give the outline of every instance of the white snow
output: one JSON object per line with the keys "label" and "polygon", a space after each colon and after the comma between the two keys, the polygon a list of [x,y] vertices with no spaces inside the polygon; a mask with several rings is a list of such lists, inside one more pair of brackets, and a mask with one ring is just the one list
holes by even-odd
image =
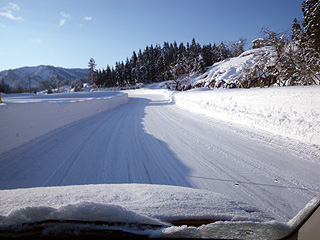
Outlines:
{"label": "white snow", "polygon": [[[255,221],[263,221],[265,225],[260,225],[259,231],[267,232],[264,227],[278,228],[281,233],[289,231],[292,225],[284,224],[294,217],[311,199],[319,194],[320,169],[319,126],[319,86],[313,87],[288,87],[284,88],[196,90],[181,93],[164,90],[143,89],[126,91],[120,95],[102,92],[42,95],[33,98],[28,95],[4,95],[0,110],[0,133],[1,149],[10,149],[17,139],[23,136],[25,145],[0,154],[0,222],[4,225],[54,218],[61,219],[95,220],[160,224],[171,220],[184,219],[246,220],[245,225],[239,225],[239,233],[250,226],[257,229]],[[181,230],[197,235],[215,231],[225,223],[217,222],[201,228],[169,227],[150,234],[180,235]],[[38,136],[29,142],[25,136],[34,133]],[[21,124],[31,124],[27,131]],[[104,110],[126,103],[108,111]]]}
{"label": "white snow", "polygon": [[[104,229],[120,230],[153,237],[196,238],[214,238],[229,239],[236,237],[242,239],[278,239],[285,236],[295,229],[302,220],[309,215],[313,208],[319,204],[320,198],[314,198],[289,223],[282,223],[274,221],[262,222],[256,218],[262,218],[263,213],[251,208],[246,204],[234,201],[220,194],[209,191],[170,186],[135,184],[111,184],[106,185],[91,185],[5,190],[1,192],[0,198],[2,205],[0,211],[0,229],[12,228],[13,225],[17,231],[26,227],[18,227],[20,223],[37,222],[47,220],[70,220],[90,222],[103,221],[109,223],[124,223],[145,224],[163,226],[159,229],[138,230],[127,225],[119,226],[105,226]],[[173,226],[168,222],[176,219],[189,219],[198,220],[205,219],[220,220],[213,223],[199,227]],[[67,227],[78,229],[83,228],[87,230],[96,228],[95,224],[86,223]],[[43,235],[62,231],[66,228],[60,225],[43,231]],[[238,220],[237,216],[242,216]]]}
{"label": "white snow", "polygon": [[95,92],[87,93],[83,92],[73,93],[65,93],[48,95],[38,94],[2,94],[2,104],[0,104],[0,114],[1,118],[0,125],[0,153],[4,152],[19,146],[33,139],[58,128],[79,120],[110,109],[127,102],[128,98],[127,94],[116,92]]}
{"label": "white snow", "polygon": [[254,69],[255,65],[259,66],[262,56],[268,56],[268,61],[266,64],[266,66],[274,65],[275,57],[275,53],[272,46],[261,47],[263,48],[252,49],[244,52],[237,57],[227,59],[221,62],[217,62],[210,67],[208,69],[205,73],[192,80],[191,86],[196,86],[199,84],[203,84],[204,87],[219,87],[220,85],[225,83],[228,84],[237,82],[241,77],[244,70],[250,69]]}
{"label": "white snow", "polygon": [[171,186],[143,184],[100,184],[95,185],[88,185],[40,188],[17,189],[13,190],[2,190],[0,196],[1,207],[0,212],[0,223],[4,225],[55,219],[62,220],[75,220],[142,223],[149,224],[167,225],[168,221],[186,219],[238,220],[245,220],[258,221],[266,218],[265,214],[251,207],[245,203],[237,202],[222,195],[211,191],[181,187]]}
{"label": "white snow", "polygon": [[173,226],[162,229],[157,231],[153,233],[149,233],[149,236],[159,237],[174,238],[178,238],[207,239],[251,239],[255,240],[276,239],[280,239],[286,236],[291,232],[292,228],[288,225],[273,221],[261,223],[259,222],[224,222],[221,221],[209,224],[198,227],[189,227],[185,225],[181,226]]}
{"label": "white snow", "polygon": [[164,236],[168,238],[204,238],[227,239],[235,239],[233,238],[242,239],[281,239],[287,236],[299,226],[310,214],[315,207],[319,206],[320,201],[320,197],[315,197],[307,204],[305,208],[300,211],[293,219],[286,223],[280,223],[275,221],[261,222],[244,221],[236,222],[224,222],[220,221],[198,227],[177,226],[173,226],[162,229],[154,233],[149,234],[152,236],[159,237]]}
{"label": "white snow", "polygon": [[320,86],[301,86],[299,87],[282,87],[242,89],[216,89],[212,90],[204,89],[199,89],[173,94],[173,99],[176,104],[181,107],[198,113],[207,115],[211,117],[260,129],[287,137],[318,145],[320,144]]}

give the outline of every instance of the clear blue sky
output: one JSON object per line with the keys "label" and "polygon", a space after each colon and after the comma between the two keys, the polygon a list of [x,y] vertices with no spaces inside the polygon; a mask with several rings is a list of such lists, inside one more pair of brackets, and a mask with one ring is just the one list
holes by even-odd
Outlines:
{"label": "clear blue sky", "polygon": [[302,21],[301,0],[7,0],[0,0],[0,70],[11,69],[26,66],[51,65],[69,68],[87,68],[88,62],[91,57],[95,59],[98,68],[102,69],[108,65],[114,66],[116,61],[125,61],[127,57],[131,57],[133,51],[143,50],[147,46],[159,44],[162,46],[164,41],[181,43],[191,42],[193,37],[201,44],[236,41],[241,37],[249,40],[246,48],[250,48],[252,40],[260,36],[260,31],[264,26],[272,30],[285,30],[290,29],[294,18]]}

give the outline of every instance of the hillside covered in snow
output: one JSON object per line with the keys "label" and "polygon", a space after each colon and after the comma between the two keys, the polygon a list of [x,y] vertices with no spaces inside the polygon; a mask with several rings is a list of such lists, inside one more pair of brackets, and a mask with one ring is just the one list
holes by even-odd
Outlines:
{"label": "hillside covered in snow", "polygon": [[6,70],[0,72],[0,80],[4,79],[4,83],[15,89],[19,87],[24,88],[29,90],[29,78],[30,80],[30,85],[31,89],[40,90],[47,89],[48,85],[56,86],[59,81],[61,85],[66,84],[76,79],[81,79],[87,82],[88,80],[88,69],[82,69],[78,68],[68,69],[60,67],[48,66],[41,65],[34,67],[25,67],[14,69]]}
{"label": "hillside covered in snow", "polygon": [[[236,88],[247,88],[260,86],[259,79],[259,69],[263,65],[269,66],[273,66],[276,56],[273,46],[266,46],[264,47],[255,49],[247,50],[237,57],[227,59],[223,61],[214,64],[203,74],[195,78],[191,78],[190,83],[192,87],[218,88],[223,87]],[[260,78],[264,79],[268,77],[260,69]],[[268,62],[264,62],[266,58]]]}

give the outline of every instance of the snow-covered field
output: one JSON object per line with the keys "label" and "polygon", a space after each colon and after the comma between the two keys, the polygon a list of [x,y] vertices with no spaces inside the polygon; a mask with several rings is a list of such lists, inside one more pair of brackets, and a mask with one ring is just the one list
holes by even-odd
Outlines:
{"label": "snow-covered field", "polygon": [[0,104],[0,114],[1,118],[0,125],[1,136],[0,143],[0,153],[10,150],[15,147],[19,146],[33,139],[60,127],[95,114],[115,107],[128,101],[128,95],[117,92],[94,92],[90,93],[84,92],[80,93],[65,93],[48,95],[42,94],[2,94],[2,104]]}
{"label": "snow-covered field", "polygon": [[[183,93],[175,93],[164,90],[145,89],[125,91],[129,96],[128,102],[110,110],[104,111],[57,128],[0,155],[0,221],[2,225],[53,218],[62,219],[117,221],[124,222],[146,222],[157,224],[177,219],[248,220],[247,224],[255,225],[252,221],[263,221],[266,225],[260,224],[260,231],[267,232],[263,226],[287,232],[291,225],[284,224],[297,214],[309,201],[320,194],[319,106],[319,87],[296,87],[283,89],[278,88],[239,90],[194,90]],[[35,102],[13,103],[19,101],[19,95],[7,102],[4,95],[1,109],[19,105],[19,111],[14,111],[18,120],[41,118],[44,108],[48,112],[56,105],[67,106],[69,101],[59,100],[53,104],[47,99],[30,113],[29,109]],[[198,234],[201,229],[168,227],[159,233],[173,235],[183,232]],[[83,112],[89,111],[93,105],[79,105],[78,111]],[[0,136],[1,145],[7,141],[1,128]],[[45,128],[42,119],[38,121],[39,128]],[[7,120],[7,126],[17,124]],[[310,135],[302,137],[303,130]],[[92,93],[86,93],[89,100]]]}

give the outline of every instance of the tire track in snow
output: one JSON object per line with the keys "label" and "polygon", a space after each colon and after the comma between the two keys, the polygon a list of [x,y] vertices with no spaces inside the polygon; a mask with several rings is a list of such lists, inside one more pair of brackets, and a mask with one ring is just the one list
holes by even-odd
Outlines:
{"label": "tire track in snow", "polygon": [[[79,156],[81,155],[85,148],[89,140],[93,138],[98,134],[100,129],[101,129],[101,126],[97,125],[87,136],[81,139],[81,140],[74,148],[70,153],[61,163],[55,170],[48,178],[47,181],[41,186],[59,186],[64,185],[69,182],[68,181],[72,175],[72,173],[75,169],[77,165],[78,164],[82,164],[79,160]],[[60,177],[63,176],[63,178]]]}
{"label": "tire track in snow", "polygon": [[[173,118],[168,115],[159,112],[163,117],[169,120],[166,124],[172,123],[176,126],[175,129],[179,129],[176,133],[178,132],[190,140],[184,142],[186,143],[191,142],[192,144],[186,144],[187,149],[188,148],[193,150],[188,154],[192,155],[192,159],[196,159],[196,161],[202,170],[203,171],[205,169],[211,173],[218,172],[218,175],[222,175],[225,180],[222,180],[223,187],[218,187],[223,189],[224,194],[228,188],[230,193],[230,191],[235,191],[235,187],[240,183],[250,182],[250,180],[241,175],[241,176],[235,174],[235,170],[230,167],[230,165],[224,164],[224,161],[237,163],[237,157],[234,153],[228,152],[216,145],[212,145],[211,141],[206,140],[202,138],[199,134],[192,132],[187,128],[183,126],[180,122]],[[263,204],[277,210],[273,210],[271,216],[283,216],[284,214],[281,209],[277,207],[276,203],[268,198],[261,196],[261,191],[266,191],[265,189],[261,189],[257,190],[256,187],[245,186],[245,187],[241,189],[241,195],[245,198],[243,199],[248,199],[248,197],[255,199],[259,196]],[[219,154],[225,160],[217,162],[214,161],[209,158],[203,160],[198,156],[193,154],[196,150],[199,145],[203,146],[209,150],[213,154]],[[197,185],[198,187],[203,188],[209,189],[211,188],[201,185]],[[234,163],[230,164],[234,167]],[[197,145],[193,144],[197,143]]]}
{"label": "tire track in snow", "polygon": [[[319,193],[319,164],[315,162],[308,162],[304,159],[300,161],[299,157],[283,151],[276,146],[261,142],[236,133],[232,128],[190,113],[170,104],[164,96],[152,94],[148,95],[141,94],[137,91],[131,91],[129,103],[109,111],[64,127],[31,142],[0,157],[0,189],[27,187],[35,187],[45,185],[60,185],[106,183],[148,183],[183,186],[206,189],[224,194],[236,200],[250,203],[253,211],[257,208],[263,210],[281,221],[286,221],[297,213],[310,199],[315,193]],[[278,179],[277,184],[272,180]]]}
{"label": "tire track in snow", "polygon": [[147,183],[182,186],[191,186],[186,177],[189,171],[166,143],[145,132],[143,122],[146,114],[145,109],[151,100],[144,97],[140,98],[131,98],[128,103],[111,110],[77,122],[56,130],[11,152],[1,161],[0,172],[0,188],[5,189],[13,188],[83,184],[108,183]]}
{"label": "tire track in snow", "polygon": [[[319,194],[320,190],[316,179],[320,179],[316,172],[312,167],[304,168],[303,163],[295,154],[283,153],[282,148],[271,147],[256,141],[238,136],[233,133],[221,128],[220,124],[216,122],[217,126],[213,126],[213,124],[208,124],[202,120],[200,125],[194,121],[201,119],[190,112],[188,113],[172,105],[164,105],[164,108],[157,108],[157,113],[163,120],[163,129],[166,125],[166,131],[158,131],[162,128],[154,128],[151,121],[158,117],[153,117],[149,124],[148,130],[155,136],[163,140],[167,139],[170,143],[172,149],[176,148],[176,152],[180,152],[180,157],[185,163],[189,167],[194,170],[198,169],[198,176],[190,176],[192,183],[199,188],[205,188],[224,193],[237,199],[248,202],[254,206],[262,208],[272,216],[285,221],[292,217],[314,196]],[[297,173],[302,169],[312,175],[313,183],[309,183],[306,179],[294,174],[295,178],[299,177],[302,181],[293,181],[292,173]],[[173,145],[177,142],[184,145],[184,151],[188,151],[188,154],[182,154],[179,144]],[[210,180],[219,182],[220,187],[209,185]],[[291,166],[295,163],[299,163],[297,167],[288,166],[292,160]],[[167,132],[171,130],[175,134],[174,138]],[[202,157],[199,157],[199,148],[203,152]],[[287,164],[281,157],[289,159]],[[204,177],[208,172],[212,172],[208,177]],[[312,165],[319,169],[318,165],[310,163]],[[279,163],[286,166],[279,168]],[[199,181],[200,178],[208,180],[206,181]],[[208,135],[213,132],[213,136]],[[196,166],[193,162],[197,162]]]}

